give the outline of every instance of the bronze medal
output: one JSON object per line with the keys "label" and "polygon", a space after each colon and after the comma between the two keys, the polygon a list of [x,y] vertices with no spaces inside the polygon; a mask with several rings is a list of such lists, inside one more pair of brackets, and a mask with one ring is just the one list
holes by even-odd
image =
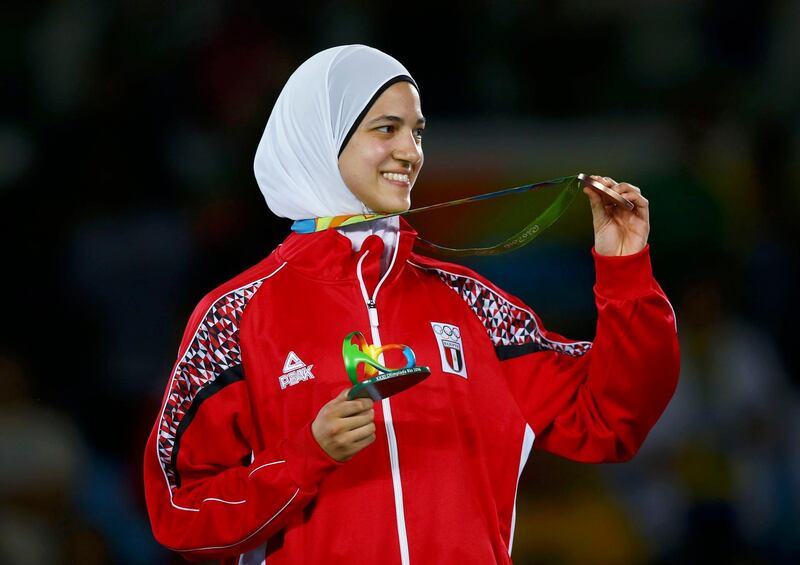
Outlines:
{"label": "bronze medal", "polygon": [[607,187],[601,183],[582,173],[581,173],[577,175],[577,177],[583,185],[591,188],[600,193],[606,203],[614,205],[614,206],[621,205],[630,210],[634,210],[634,204],[612,189]]}

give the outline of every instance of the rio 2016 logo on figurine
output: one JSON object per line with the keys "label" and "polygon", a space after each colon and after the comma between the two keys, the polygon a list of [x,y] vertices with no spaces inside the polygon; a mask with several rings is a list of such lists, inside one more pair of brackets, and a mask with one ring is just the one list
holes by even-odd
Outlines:
{"label": "rio 2016 logo on figurine", "polygon": [[[376,346],[368,344],[362,333],[357,331],[347,335],[343,341],[342,354],[347,374],[353,386],[348,394],[348,399],[368,397],[376,401],[386,398],[403,391],[417,384],[426,378],[430,373],[430,368],[415,366],[416,360],[413,350],[408,346],[401,344],[391,344]],[[382,353],[391,350],[400,350],[406,359],[406,367],[390,369],[379,362],[379,358]],[[364,374],[365,380],[359,382],[358,373],[359,364],[364,364]]]}

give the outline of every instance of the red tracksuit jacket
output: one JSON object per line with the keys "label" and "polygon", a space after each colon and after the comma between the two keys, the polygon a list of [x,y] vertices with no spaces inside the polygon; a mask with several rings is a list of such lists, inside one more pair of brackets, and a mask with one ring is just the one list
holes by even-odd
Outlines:
{"label": "red tracksuit jacket", "polygon": [[[530,307],[469,269],[411,253],[415,233],[404,220],[389,270],[380,278],[381,238],[370,235],[356,254],[349,239],[332,229],[307,235],[292,234],[266,259],[204,297],[190,318],[144,458],[146,500],[154,535],[160,543],[194,560],[225,559],[230,563],[399,563],[510,563],[518,478],[533,446],[575,460],[590,462],[621,461],[632,457],[665,407],[676,386],[679,359],[674,312],[651,272],[648,248],[626,258],[595,255],[598,320],[595,342],[574,342],[547,330]],[[341,354],[344,336],[358,329],[373,344],[405,343],[414,350],[418,365],[430,366],[431,375],[416,387],[375,404],[377,440],[346,463],[336,463],[316,444],[309,427],[321,407],[348,385]]]}

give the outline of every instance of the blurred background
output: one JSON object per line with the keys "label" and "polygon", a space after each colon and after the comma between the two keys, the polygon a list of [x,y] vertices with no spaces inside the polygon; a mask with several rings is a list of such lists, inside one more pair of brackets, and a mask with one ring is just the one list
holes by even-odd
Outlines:
{"label": "blurred background", "polygon": [[[800,209],[800,3],[789,0],[676,2],[668,0],[470,1],[446,6],[414,1],[381,4],[341,0],[298,3],[54,0],[5,6],[0,24],[3,76],[0,103],[0,197],[5,321],[0,344],[0,563],[170,564],[183,562],[153,541],[142,497],[141,458],[188,315],[205,293],[267,255],[287,235],[290,224],[267,210],[252,174],[252,157],[278,91],[295,67],[318,50],[342,43],[368,43],[400,59],[420,83],[428,127],[425,140],[426,165],[413,192],[416,206],[580,172],[603,174],[639,185],[651,202],[653,269],[678,313],[683,368],[676,395],[635,460],[621,465],[577,465],[534,450],[521,482],[513,557],[516,563],[797,563],[800,559],[800,361],[793,331],[799,312],[798,213]],[[533,244],[511,255],[470,260],[468,264],[538,309],[549,328],[579,340],[594,336],[592,233],[588,203],[581,194],[562,220]],[[449,211],[448,231],[434,218],[412,218],[422,235],[443,243],[490,243],[524,225],[539,204],[531,195]]]}

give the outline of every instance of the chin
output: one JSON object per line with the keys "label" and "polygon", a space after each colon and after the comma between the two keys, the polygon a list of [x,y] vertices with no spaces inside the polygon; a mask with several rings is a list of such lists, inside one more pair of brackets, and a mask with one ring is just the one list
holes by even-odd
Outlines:
{"label": "chin", "polygon": [[400,198],[402,199],[392,199],[388,200],[382,199],[379,201],[371,203],[367,203],[368,207],[377,213],[388,214],[401,213],[407,211],[410,207],[410,199]]}
{"label": "chin", "polygon": [[382,213],[389,214],[399,213],[406,212],[410,207],[409,203],[395,203],[393,204],[386,204],[381,207]]}
{"label": "chin", "polygon": [[379,208],[370,208],[377,214],[389,214],[402,213],[408,210],[408,207],[381,207]]}

